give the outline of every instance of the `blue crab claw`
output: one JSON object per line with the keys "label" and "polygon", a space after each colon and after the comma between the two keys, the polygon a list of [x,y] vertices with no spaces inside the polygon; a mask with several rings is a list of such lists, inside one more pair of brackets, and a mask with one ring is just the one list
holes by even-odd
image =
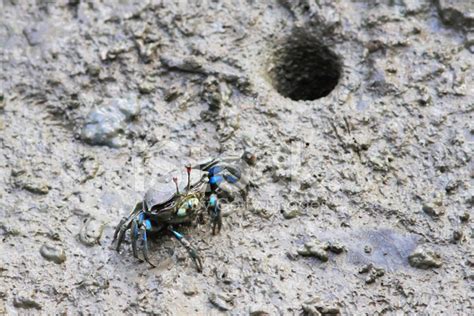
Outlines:
{"label": "blue crab claw", "polygon": [[219,186],[224,180],[228,183],[232,184],[236,184],[240,180],[241,176],[241,171],[237,167],[228,165],[217,165],[212,167],[208,170],[209,176],[209,183],[212,185]]}

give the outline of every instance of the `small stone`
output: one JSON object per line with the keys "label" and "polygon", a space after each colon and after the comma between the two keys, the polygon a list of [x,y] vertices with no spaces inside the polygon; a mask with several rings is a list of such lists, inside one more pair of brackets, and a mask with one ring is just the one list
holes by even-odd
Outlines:
{"label": "small stone", "polygon": [[283,210],[283,217],[286,219],[292,219],[300,215],[301,214],[299,210],[297,209],[293,209],[291,210]]}
{"label": "small stone", "polygon": [[221,294],[211,293],[209,296],[209,301],[215,306],[222,311],[228,311],[232,309],[232,305],[231,307],[226,301],[226,297]]}
{"label": "small stone", "polygon": [[81,228],[79,235],[79,241],[83,244],[87,246],[92,246],[100,243],[100,239],[102,235],[103,231],[105,227],[105,223],[101,221],[97,220],[93,218],[88,218],[85,222]]}
{"label": "small stone", "polygon": [[49,193],[49,186],[46,182],[40,181],[36,182],[29,182],[25,184],[23,188],[32,193],[36,194],[40,194],[44,195]]}
{"label": "small stone", "polygon": [[40,304],[36,301],[29,295],[23,292],[21,292],[14,297],[13,302],[13,306],[17,308],[30,309],[35,309],[39,310],[42,308]]}
{"label": "small stone", "polygon": [[165,101],[170,102],[174,101],[177,98],[181,95],[183,94],[178,88],[177,86],[172,86],[165,92],[164,99]]}
{"label": "small stone", "polygon": [[16,177],[15,182],[16,186],[23,189],[35,194],[45,195],[49,193],[50,187],[48,183],[44,179],[38,178],[26,173],[14,173],[12,170],[12,176]]}
{"label": "small stone", "polygon": [[194,284],[188,284],[185,288],[183,292],[185,295],[190,296],[196,295],[198,292],[198,290]]}
{"label": "small stone", "polygon": [[424,205],[423,203],[422,209],[424,212],[432,217],[437,218],[444,214],[444,208],[441,206],[434,203],[425,203]]}
{"label": "small stone", "polygon": [[344,252],[345,250],[345,246],[338,242],[333,242],[329,244],[329,251],[330,251],[336,254],[340,254]]}
{"label": "small stone", "polygon": [[254,306],[250,308],[249,313],[250,316],[268,316],[272,315],[267,311],[267,309],[260,306]]}
{"label": "small stone", "polygon": [[372,264],[368,264],[359,269],[359,274],[361,274],[368,273],[373,267],[373,265]]}
{"label": "small stone", "polygon": [[323,306],[317,306],[318,311],[323,315],[336,315],[340,314],[340,310],[337,306],[329,305],[325,305]]}
{"label": "small stone", "polygon": [[378,278],[382,277],[385,273],[385,270],[382,268],[378,268],[372,267],[369,276],[365,279],[366,284],[370,284],[375,282]]}
{"label": "small stone", "polygon": [[141,94],[148,94],[152,93],[155,89],[155,83],[153,82],[148,81],[144,81],[139,84],[138,89]]}
{"label": "small stone", "polygon": [[438,12],[440,16],[444,23],[457,27],[464,28],[468,29],[474,26],[474,12],[471,1],[447,0],[437,0],[435,2],[437,6]]}
{"label": "small stone", "polygon": [[66,261],[66,255],[64,251],[64,250],[56,246],[45,244],[40,248],[40,253],[46,260],[51,261],[57,264],[60,264]]}
{"label": "small stone", "polygon": [[440,255],[432,250],[422,247],[417,247],[414,251],[408,258],[410,265],[413,267],[421,269],[437,268],[441,267],[443,263]]}
{"label": "small stone", "polygon": [[127,98],[117,98],[110,100],[106,106],[94,108],[87,116],[81,132],[81,138],[87,143],[93,145],[105,145],[114,148],[121,147],[125,145],[122,134],[126,127],[127,123],[131,121],[134,117],[138,115],[141,109],[140,104],[135,96],[132,95]]}
{"label": "small stone", "polygon": [[175,55],[169,55],[161,54],[160,59],[161,63],[166,67],[170,69],[183,71],[188,72],[203,72],[203,65],[202,61],[192,56],[187,57]]}
{"label": "small stone", "polygon": [[315,257],[324,262],[328,261],[328,255],[327,251],[328,247],[328,244],[322,244],[314,242],[309,242],[304,245],[304,248],[299,249],[297,250],[298,254],[302,255],[303,256],[310,256]]}
{"label": "small stone", "polygon": [[322,315],[317,309],[315,306],[307,304],[303,304],[302,307],[302,309],[304,313],[304,315],[309,316],[318,316]]}
{"label": "small stone", "polygon": [[364,248],[364,252],[368,254],[370,254],[372,252],[372,248],[368,245],[367,244]]}
{"label": "small stone", "polygon": [[304,303],[302,307],[303,311],[308,315],[313,315],[317,316],[322,315],[335,315],[340,314],[340,309],[333,303],[328,303],[321,301],[320,297],[315,297],[315,298],[311,300]]}
{"label": "small stone", "polygon": [[470,214],[468,212],[464,212],[464,213],[460,215],[460,218],[461,222],[468,222],[470,218]]}
{"label": "small stone", "polygon": [[459,230],[457,230],[453,232],[453,241],[456,242],[461,240],[463,236],[463,232]]}
{"label": "small stone", "polygon": [[99,65],[95,64],[88,64],[86,70],[87,74],[88,74],[92,77],[98,77],[100,74],[101,69]]}

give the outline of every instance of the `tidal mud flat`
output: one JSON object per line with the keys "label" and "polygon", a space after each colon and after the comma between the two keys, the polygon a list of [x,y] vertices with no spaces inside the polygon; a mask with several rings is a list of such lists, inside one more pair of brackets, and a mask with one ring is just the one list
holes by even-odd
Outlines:
{"label": "tidal mud flat", "polygon": [[[471,1],[354,1],[273,0],[269,1],[125,1],[107,2],[71,0],[35,1],[3,0],[0,9],[0,314],[42,314],[289,315],[410,313],[472,315],[474,267],[472,211],[473,207],[474,91],[473,87],[474,7]],[[257,164],[248,170],[248,191],[223,207],[225,216],[221,233],[212,237],[209,222],[180,229],[196,245],[204,260],[204,272],[198,273],[182,247],[168,235],[153,239],[151,250],[156,269],[134,258],[128,241],[118,254],[111,245],[115,225],[142,199],[146,189],[177,168],[209,157],[238,154],[251,149],[257,156]]]}

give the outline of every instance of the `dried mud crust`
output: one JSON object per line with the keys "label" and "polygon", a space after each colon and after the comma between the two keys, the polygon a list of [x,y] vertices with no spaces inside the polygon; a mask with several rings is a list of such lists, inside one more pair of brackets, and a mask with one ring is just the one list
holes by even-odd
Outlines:
{"label": "dried mud crust", "polygon": [[[473,314],[469,283],[473,280],[472,230],[473,74],[472,4],[468,1],[188,1],[124,1],[114,5],[92,1],[6,1],[1,2],[0,18],[0,313],[120,313],[265,315],[399,312]],[[224,226],[220,235],[211,237],[209,223],[179,229],[194,242],[204,259],[204,273],[197,273],[184,250],[167,235],[156,239],[151,250],[159,265],[155,270],[133,258],[129,243],[120,254],[109,248],[114,226],[142,197],[147,188],[176,167],[208,157],[241,152],[251,147],[259,157],[256,166],[249,170],[250,188],[245,198],[224,206]]]}

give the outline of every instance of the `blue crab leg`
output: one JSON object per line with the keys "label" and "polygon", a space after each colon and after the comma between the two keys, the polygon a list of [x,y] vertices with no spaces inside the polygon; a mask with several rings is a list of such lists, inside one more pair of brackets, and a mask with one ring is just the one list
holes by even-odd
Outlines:
{"label": "blue crab leg", "polygon": [[131,231],[132,250],[135,258],[138,258],[137,243],[139,235],[139,227],[142,226],[143,222],[144,222],[145,214],[141,211],[137,216],[132,222]]}
{"label": "blue crab leg", "polygon": [[192,247],[190,243],[183,235],[169,227],[168,229],[171,231],[176,238],[185,248],[195,264],[198,271],[198,272],[202,272],[203,267],[202,265],[202,261],[198,254],[196,248]]}
{"label": "blue crab leg", "polygon": [[141,233],[142,231],[143,245],[143,253],[145,261],[149,263],[152,267],[155,267],[155,265],[150,261],[149,257],[148,240],[147,235],[147,231],[151,230],[151,223],[148,219],[144,221],[140,229]]}
{"label": "blue crab leg", "polygon": [[137,241],[139,233],[138,224],[137,218],[132,221],[131,228],[131,239],[133,256],[136,258],[138,258],[137,245]]}
{"label": "blue crab leg", "polygon": [[[218,199],[216,194],[211,194],[209,201],[208,211],[209,211],[211,217],[212,227],[212,231],[213,235],[215,235],[219,233],[222,227],[222,218],[220,206],[218,202]],[[216,231],[217,228],[217,233]]]}

